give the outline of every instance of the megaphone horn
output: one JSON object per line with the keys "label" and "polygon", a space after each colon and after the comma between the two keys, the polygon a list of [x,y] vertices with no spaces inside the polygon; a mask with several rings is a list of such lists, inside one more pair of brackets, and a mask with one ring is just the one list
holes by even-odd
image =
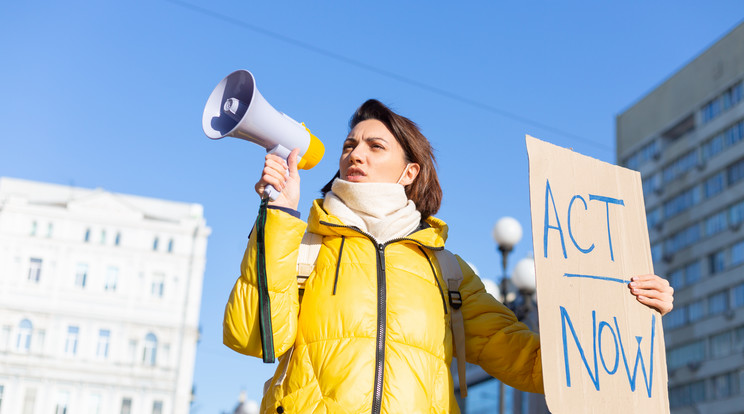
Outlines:
{"label": "megaphone horn", "polygon": [[[226,77],[215,87],[208,99],[203,112],[202,126],[205,133],[210,139],[219,139],[229,136],[253,142],[263,147],[269,152],[280,156],[286,160],[293,148],[300,148],[298,168],[309,169],[316,165],[323,157],[324,147],[321,141],[304,126],[285,114],[276,110],[265,100],[256,87],[255,80],[252,74],[245,70],[237,70]],[[280,193],[268,185],[265,191],[271,200],[275,200]]]}

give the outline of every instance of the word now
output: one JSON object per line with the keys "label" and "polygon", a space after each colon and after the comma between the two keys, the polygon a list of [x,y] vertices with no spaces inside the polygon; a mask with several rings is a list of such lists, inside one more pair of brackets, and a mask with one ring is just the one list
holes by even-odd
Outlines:
{"label": "word now", "polygon": [[[576,347],[591,380],[598,392],[600,388],[600,372],[598,368],[598,355],[606,374],[613,375],[617,373],[621,356],[631,391],[635,392],[638,369],[640,366],[649,399],[652,393],[653,366],[655,329],[655,315],[652,314],[648,373],[645,365],[641,350],[642,337],[636,335],[637,347],[632,374],[628,364],[628,359],[620,333],[617,318],[613,316],[614,327],[604,320],[597,324],[596,317],[596,311],[592,311],[592,324],[593,332],[591,348],[593,365],[587,359],[584,349],[578,338],[569,314],[564,307],[560,305],[563,344],[564,358],[567,386],[571,388],[571,375],[569,361],[569,345],[566,327],[570,329]],[[612,337],[614,344],[614,353],[610,352],[610,355],[605,355],[602,346],[602,340]],[[611,370],[607,364],[607,356],[613,362]]]}
{"label": "word now", "polygon": [[[554,199],[548,179],[546,183],[544,218],[544,256],[548,258],[548,235],[550,230],[557,230],[559,234],[564,258],[567,258],[567,254],[563,231]],[[606,211],[607,233],[611,260],[614,261],[614,255],[612,245],[612,237],[610,231],[610,204],[624,206],[624,200],[605,196],[589,194],[589,201],[598,201],[605,204]],[[574,238],[571,223],[571,212],[575,201],[580,200],[583,204],[584,210],[588,210],[588,206],[586,200],[580,195],[574,195],[570,200],[567,213],[567,226],[568,234],[573,244],[581,253],[586,254],[590,253],[595,247],[594,242],[588,248],[582,248]],[[556,225],[551,225],[551,212],[549,209],[549,202],[552,203],[552,212]]]}

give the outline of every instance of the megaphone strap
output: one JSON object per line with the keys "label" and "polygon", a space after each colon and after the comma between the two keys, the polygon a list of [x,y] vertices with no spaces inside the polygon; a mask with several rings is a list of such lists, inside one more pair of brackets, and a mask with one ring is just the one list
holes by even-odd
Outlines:
{"label": "megaphone strap", "polygon": [[273,339],[273,332],[271,318],[271,312],[270,299],[268,291],[266,268],[265,239],[265,228],[269,198],[265,196],[261,202],[258,214],[256,226],[257,235],[257,253],[256,266],[259,302],[259,317],[263,362],[268,363],[274,363],[275,358]]}

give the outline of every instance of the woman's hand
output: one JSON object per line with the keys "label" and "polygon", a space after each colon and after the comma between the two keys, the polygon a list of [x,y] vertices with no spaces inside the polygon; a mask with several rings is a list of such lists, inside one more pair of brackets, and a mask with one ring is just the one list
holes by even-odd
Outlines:
{"label": "woman's hand", "polygon": [[271,154],[267,154],[261,178],[255,185],[255,190],[259,196],[263,197],[265,187],[269,185],[273,186],[280,193],[276,200],[268,202],[271,205],[297,210],[299,204],[300,192],[300,179],[297,168],[299,149],[294,149],[290,154],[286,163],[281,157]]}
{"label": "woman's hand", "polygon": [[649,274],[632,277],[629,286],[632,294],[635,295],[638,301],[643,304],[656,309],[663,315],[669,313],[673,308],[673,297],[674,289],[670,286],[668,281],[656,275]]}

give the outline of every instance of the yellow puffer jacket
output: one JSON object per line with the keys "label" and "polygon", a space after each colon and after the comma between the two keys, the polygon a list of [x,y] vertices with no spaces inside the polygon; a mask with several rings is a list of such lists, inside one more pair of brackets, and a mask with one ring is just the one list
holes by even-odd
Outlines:
{"label": "yellow puffer jacket", "polygon": [[[433,217],[428,218],[424,227],[405,238],[378,245],[363,233],[348,227],[322,209],[322,200],[316,200],[311,211],[307,230],[324,235],[315,270],[310,276],[300,305],[296,276],[297,250],[306,227],[305,222],[279,210],[269,208],[266,223],[266,259],[275,352],[280,356],[277,373],[286,370],[286,378],[277,386],[276,376],[262,402],[261,413],[458,413],[450,370],[453,349],[446,286],[433,251],[443,247],[448,229],[445,223]],[[458,258],[464,277],[460,290],[463,300],[462,310],[465,323],[467,360],[482,367],[490,374],[517,388],[532,392],[543,392],[539,339],[506,308],[486,292],[480,280],[462,260]],[[223,343],[239,353],[262,357],[258,312],[258,299],[255,269],[256,243],[253,231],[241,267],[241,274],[234,287],[226,307],[223,328]]]}

